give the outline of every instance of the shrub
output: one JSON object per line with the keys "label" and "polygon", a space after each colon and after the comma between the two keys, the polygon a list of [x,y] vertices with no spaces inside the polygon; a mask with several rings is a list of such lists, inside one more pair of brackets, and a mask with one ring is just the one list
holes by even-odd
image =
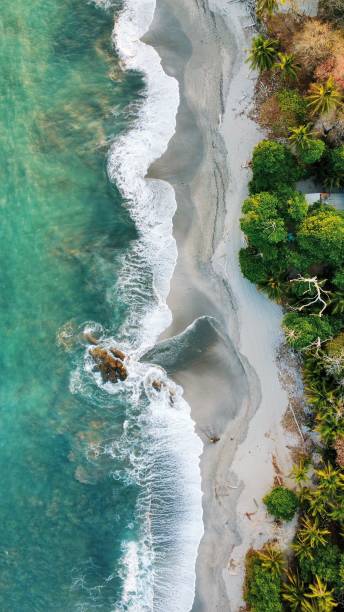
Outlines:
{"label": "shrub", "polygon": [[295,116],[297,122],[289,125],[296,125],[296,123],[303,123],[306,121],[308,113],[307,108],[307,103],[306,101],[297,90],[291,89],[282,89],[277,95],[278,100],[281,112],[282,113]]}
{"label": "shrub", "polygon": [[267,495],[265,496],[263,500],[267,508],[268,513],[278,519],[289,521],[293,518],[298,507],[298,498],[292,490],[282,486],[277,486]]}
{"label": "shrub", "polygon": [[344,145],[343,145],[330,150],[329,150],[324,161],[325,163],[323,169],[323,175],[325,179],[330,185],[338,187],[344,186]]}
{"label": "shrub", "polygon": [[246,580],[245,584],[244,597],[252,612],[282,612],[281,593],[281,578],[270,571],[263,568],[262,564],[256,553],[252,551],[247,555],[246,566]]}
{"label": "shrub", "polygon": [[244,215],[241,219],[241,227],[249,239],[250,244],[262,251],[271,245],[286,241],[287,237],[287,232],[285,228],[284,221],[278,214],[278,199],[275,195],[265,192],[250,196],[246,199],[243,205],[243,211]]}
{"label": "shrub", "polygon": [[319,161],[322,157],[325,151],[325,144],[322,140],[318,139],[310,140],[306,147],[298,151],[298,157],[301,162],[307,165],[313,164]]}
{"label": "shrub", "polygon": [[288,90],[284,89],[278,93],[271,96],[262,103],[259,114],[259,122],[263,127],[267,129],[276,137],[287,137],[291,126],[297,126],[306,121],[307,115],[307,105],[305,99],[295,90]]}
{"label": "shrub", "polygon": [[253,283],[256,284],[264,283],[268,279],[268,274],[264,264],[262,256],[251,249],[241,249],[239,253],[239,260],[242,273],[245,277]]}
{"label": "shrub", "polygon": [[313,559],[307,558],[299,558],[299,564],[300,572],[302,579],[306,582],[310,582],[314,576],[318,576],[331,587],[335,588],[337,593],[344,592],[344,587],[339,572],[341,559],[344,559],[344,555],[337,545],[329,543],[324,546],[316,548],[312,551]]}
{"label": "shrub", "polygon": [[314,262],[322,263],[326,264],[330,263],[339,268],[343,265],[344,257],[344,213],[331,208],[319,207],[318,209],[314,209],[301,223],[297,236],[297,241],[302,250],[312,258]]}
{"label": "shrub", "polygon": [[253,178],[250,184],[250,189],[251,193],[255,193],[265,191],[274,191],[283,185],[295,183],[301,176],[296,160],[288,148],[284,145],[273,141],[263,140],[254,149],[252,160]]}
{"label": "shrub", "polygon": [[319,338],[323,341],[331,338],[333,334],[330,322],[324,317],[302,315],[295,312],[287,313],[283,320],[283,326],[288,344],[293,348],[297,350],[301,350],[307,348]]}
{"label": "shrub", "polygon": [[333,32],[330,24],[321,21],[317,19],[309,19],[303,28],[296,33],[293,40],[293,45],[294,51],[302,65],[311,73],[321,62],[327,59],[331,52],[333,44]]}

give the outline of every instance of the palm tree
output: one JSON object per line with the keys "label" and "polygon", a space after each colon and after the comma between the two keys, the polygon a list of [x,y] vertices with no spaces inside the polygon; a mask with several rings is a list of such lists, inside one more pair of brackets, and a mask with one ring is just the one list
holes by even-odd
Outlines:
{"label": "palm tree", "polygon": [[301,560],[299,561],[310,560],[310,561],[314,560],[314,555],[312,550],[307,543],[304,542],[300,540],[298,540],[292,544],[292,547],[294,551],[296,556]]}
{"label": "palm tree", "polygon": [[307,149],[309,146],[312,140],[311,124],[309,122],[308,124],[299,126],[299,127],[290,128],[290,133],[289,140],[294,148],[298,151]]}
{"label": "palm tree", "polygon": [[273,300],[278,303],[280,303],[284,294],[285,290],[285,285],[281,280],[270,277],[269,279],[260,285],[266,292],[269,298]]}
{"label": "palm tree", "polygon": [[263,35],[259,35],[253,39],[252,44],[251,50],[246,61],[250,62],[250,67],[253,69],[257,69],[261,71],[270,70],[273,66],[275,61],[277,50],[277,41],[267,38]]}
{"label": "palm tree", "polygon": [[307,97],[309,106],[313,115],[318,114],[327,114],[342,105],[342,96],[336,86],[332,77],[330,77],[324,84],[320,83],[313,83],[310,87],[310,92]]}
{"label": "palm tree", "polygon": [[275,545],[271,543],[267,543],[263,549],[257,552],[258,557],[262,563],[263,568],[265,569],[275,576],[280,576],[283,570],[284,566],[284,561],[282,553],[280,549]]}
{"label": "palm tree", "polygon": [[317,576],[315,576],[315,582],[309,586],[310,592],[305,594],[305,598],[306,597],[313,600],[319,605],[319,609],[323,612],[330,612],[338,605],[333,598],[333,589],[328,589],[326,584]]}
{"label": "palm tree", "polygon": [[335,469],[328,463],[323,469],[319,469],[315,470],[315,474],[318,479],[318,488],[324,492],[327,497],[331,498],[335,495],[341,491],[344,491],[344,475],[340,471]]}
{"label": "palm tree", "polygon": [[332,444],[332,443],[338,435],[344,435],[344,430],[343,407],[342,403],[338,401],[338,402],[328,406],[326,410],[318,413],[316,417],[317,423],[315,429],[319,432],[322,439],[326,444]]}
{"label": "palm tree", "polygon": [[326,536],[330,534],[329,530],[320,528],[317,519],[312,520],[307,516],[301,519],[301,528],[299,529],[297,534],[298,540],[302,542],[312,548],[325,545],[327,541]]}
{"label": "palm tree", "polygon": [[309,459],[303,457],[298,464],[294,464],[290,475],[299,487],[303,487],[301,485],[309,480],[308,472],[310,463]]}
{"label": "palm tree", "polygon": [[303,601],[304,601],[305,595],[304,583],[299,576],[298,573],[294,574],[288,570],[287,572],[288,582],[284,583],[282,588],[283,588],[282,598],[288,603],[288,606],[292,612],[298,612]]}
{"label": "palm tree", "polygon": [[300,64],[298,64],[295,58],[294,54],[286,54],[279,51],[278,56],[279,61],[275,65],[276,68],[279,69],[283,77],[286,79],[294,80],[297,79],[297,74],[300,69]]}

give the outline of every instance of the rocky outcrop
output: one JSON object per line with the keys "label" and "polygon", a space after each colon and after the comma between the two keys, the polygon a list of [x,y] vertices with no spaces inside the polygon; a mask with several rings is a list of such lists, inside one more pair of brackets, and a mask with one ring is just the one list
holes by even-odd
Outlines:
{"label": "rocky outcrop", "polygon": [[95,362],[95,370],[100,372],[103,382],[110,382],[115,383],[126,380],[128,375],[127,370],[123,363],[126,355],[117,349],[107,349],[99,347],[96,347],[90,350],[90,354]]}

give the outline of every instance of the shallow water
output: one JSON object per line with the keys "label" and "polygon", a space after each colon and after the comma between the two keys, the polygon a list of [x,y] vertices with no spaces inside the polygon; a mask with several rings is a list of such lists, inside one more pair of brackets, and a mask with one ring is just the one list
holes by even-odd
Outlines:
{"label": "shallow water", "polygon": [[[4,612],[150,610],[189,610],[194,588],[194,559],[200,535],[201,512],[198,461],[200,450],[182,393],[161,370],[137,361],[145,345],[153,344],[169,316],[164,300],[175,261],[171,231],[173,204],[169,187],[154,183],[154,199],[145,208],[146,187],[142,177],[135,179],[142,165],[135,142],[150,142],[148,131],[159,125],[145,103],[153,82],[134,68],[123,73],[111,42],[114,15],[120,8],[105,9],[85,0],[3,0],[1,9],[0,206],[0,332],[1,336],[0,439],[1,500],[0,511],[0,610]],[[116,386],[103,383],[94,371],[82,330],[91,329],[105,345],[116,343],[130,354],[128,382]],[[162,394],[154,392],[150,384],[156,376],[165,382]],[[160,155],[154,143],[151,157]],[[178,594],[173,601],[170,596],[178,586]],[[179,563],[180,573],[176,577],[174,567]],[[169,215],[160,215],[163,204]],[[141,130],[143,117],[147,130]]]}
{"label": "shallow water", "polygon": [[[76,468],[85,464],[85,442],[113,435],[122,424],[123,414],[105,410],[90,398],[69,394],[71,359],[79,353],[76,349],[68,355],[56,341],[57,334],[66,324],[75,329],[88,320],[96,320],[113,332],[124,316],[125,306],[117,302],[115,310],[106,298],[106,292],[115,282],[119,258],[136,235],[134,225],[121,203],[119,194],[106,178],[106,141],[128,126],[128,104],[136,100],[142,90],[142,78],[135,74],[121,73],[111,48],[112,16],[81,0],[37,0],[33,2],[4,0],[1,9],[1,60],[0,161],[1,219],[0,233],[1,433],[0,462],[2,489],[0,512],[0,607],[1,611],[70,610],[80,599],[80,589],[70,590],[74,579],[84,574],[87,588],[100,584],[113,572],[116,560],[120,557],[123,532],[135,505],[136,487],[115,487],[109,471],[103,466],[93,485],[82,485],[75,477]],[[100,609],[109,610],[108,604],[116,598],[121,580],[114,578],[102,588]]]}

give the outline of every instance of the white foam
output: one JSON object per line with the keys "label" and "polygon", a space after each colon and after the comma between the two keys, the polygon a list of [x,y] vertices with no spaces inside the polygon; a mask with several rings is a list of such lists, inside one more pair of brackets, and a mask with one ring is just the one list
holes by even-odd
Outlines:
{"label": "white foam", "polygon": [[[132,129],[113,143],[108,156],[108,174],[120,189],[140,236],[123,260],[116,291],[130,307],[129,315],[116,341],[130,356],[126,363],[129,375],[126,381],[117,385],[106,384],[104,388],[111,393],[122,393],[124,387],[130,398],[123,436],[102,451],[124,460],[118,464],[128,466],[113,476],[142,485],[142,494],[139,502],[140,540],[124,542],[121,568],[120,572],[124,582],[122,601],[115,603],[115,611],[146,612],[188,612],[192,607],[195,585],[195,564],[198,547],[203,531],[199,461],[203,446],[194,429],[189,406],[182,398],[182,389],[173,383],[160,368],[139,362],[140,356],[153,345],[173,318],[166,302],[177,257],[172,221],[176,208],[175,192],[166,181],[145,179],[149,166],[164,153],[175,131],[179,97],[178,82],[164,73],[158,53],[140,40],[149,28],[154,16],[155,0],[125,0],[123,9],[116,21],[113,36],[115,45],[125,69],[144,73],[147,93]],[[99,374],[94,373],[90,357],[86,353],[85,370],[104,389]],[[80,392],[85,383],[80,372],[73,379],[74,390]],[[157,378],[163,382],[162,390],[154,391],[151,382]],[[142,401],[142,388],[151,402]],[[99,4],[108,5],[108,0],[94,0]],[[109,290],[108,301],[114,299]]]}

